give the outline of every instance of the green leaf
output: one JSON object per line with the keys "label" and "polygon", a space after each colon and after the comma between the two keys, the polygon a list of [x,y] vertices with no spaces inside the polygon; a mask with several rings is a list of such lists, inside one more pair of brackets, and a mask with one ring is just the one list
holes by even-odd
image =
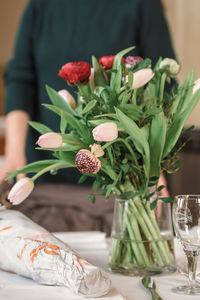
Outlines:
{"label": "green leaf", "polygon": [[83,148],[87,148],[88,146],[88,145],[83,143],[79,137],[74,135],[70,133],[71,134],[61,134],[62,138],[63,138],[63,142],[74,145],[78,145],[82,147]]}
{"label": "green leaf", "polygon": [[180,88],[181,92],[181,97],[178,104],[176,114],[177,116],[182,114],[185,110],[187,110],[189,104],[190,106],[191,101],[195,77],[194,71],[190,71]]}
{"label": "green leaf", "polygon": [[95,56],[92,56],[92,64],[94,69],[95,79],[95,87],[100,86],[105,86],[106,84],[106,80],[104,74],[104,73],[101,66],[99,64]]}
{"label": "green leaf", "polygon": [[81,112],[80,114],[82,115],[87,113],[94,108],[97,102],[96,100],[91,100],[85,107]]}
{"label": "green leaf", "polygon": [[52,159],[48,160],[43,160],[31,163],[20,169],[15,171],[9,172],[10,176],[6,178],[8,180],[15,177],[19,174],[24,173],[26,174],[31,173],[36,173],[49,166],[54,164],[62,162],[61,160],[55,160]]}
{"label": "green leaf", "polygon": [[95,114],[94,119],[96,119],[100,117],[109,117],[115,119],[117,119],[117,117],[115,113],[110,113],[106,114],[102,114],[96,115]]}
{"label": "green leaf", "polygon": [[160,191],[164,188],[166,187],[163,185],[160,186],[155,190],[159,192]]}
{"label": "green leaf", "polygon": [[112,73],[111,78],[110,85],[113,90],[118,94],[120,93],[121,83],[122,72],[121,65],[121,60],[124,55],[135,48],[136,47],[130,47],[124,50],[123,50],[116,54],[113,65],[113,70],[117,70],[116,74],[115,72]]}
{"label": "green leaf", "polygon": [[149,181],[151,184],[152,182],[154,186],[156,182],[157,183],[158,180],[160,175],[159,173],[159,176],[156,176],[150,177]]}
{"label": "green leaf", "polygon": [[175,201],[171,198],[167,197],[159,197],[159,199],[166,203],[172,203]]}
{"label": "green leaf", "polygon": [[[113,90],[118,94],[120,93],[121,84],[122,78],[121,80],[122,76],[122,69],[120,65],[119,69],[118,69],[116,74],[114,73],[113,72],[111,76],[111,84],[110,85]],[[113,78],[115,79],[112,80],[112,78]],[[116,76],[114,77],[112,77],[112,76]]]}
{"label": "green leaf", "polygon": [[95,195],[93,194],[89,194],[85,197],[92,200],[90,201],[94,204],[96,200],[95,197]]}
{"label": "green leaf", "polygon": [[60,129],[61,133],[65,133],[65,131],[67,127],[67,121],[63,114],[63,112],[61,112],[60,123]]}
{"label": "green leaf", "polygon": [[60,159],[69,163],[73,166],[75,166],[75,158],[76,154],[74,152],[66,151],[60,151],[59,154]]}
{"label": "green leaf", "polygon": [[52,132],[52,130],[46,126],[41,123],[34,121],[28,121],[28,124],[36,130],[41,134],[45,134],[51,132]]}
{"label": "green leaf", "polygon": [[150,209],[153,210],[155,209],[157,205],[158,199],[154,200],[154,201],[150,203]]}
{"label": "green leaf", "polygon": [[92,142],[88,131],[87,127],[80,122],[81,121],[77,119],[72,115],[66,111],[63,110],[58,107],[51,105],[47,104],[43,104],[43,106],[44,106],[50,110],[54,112],[60,116],[63,114],[63,116],[73,129],[76,129],[84,138],[88,140],[88,142]]}
{"label": "green leaf", "polygon": [[118,130],[122,130],[122,127],[118,121],[114,120],[111,121],[110,119],[99,119],[95,120],[90,120],[88,121],[91,125],[95,127],[103,123],[113,122],[117,125],[118,129]]}
{"label": "green leaf", "polygon": [[121,125],[125,131],[126,132],[129,134],[136,148],[142,155],[144,163],[144,169],[147,177],[147,179],[149,175],[150,161],[150,156],[149,145],[147,140],[146,135],[142,129],[138,127],[136,123],[128,117],[121,111],[119,109],[115,108],[118,119]]}
{"label": "green leaf", "polygon": [[91,91],[90,83],[89,82],[86,84],[79,83],[77,84],[79,91],[80,94],[85,100],[90,99]]}
{"label": "green leaf", "polygon": [[113,184],[109,184],[111,185],[107,185],[106,190],[106,195],[105,195],[107,199],[109,197],[113,189]]}
{"label": "green leaf", "polygon": [[134,120],[138,120],[142,118],[143,114],[142,109],[138,106],[134,104],[125,104],[121,107],[120,105],[120,110],[130,117],[130,118]]}
{"label": "green leaf", "polygon": [[78,183],[79,184],[83,184],[81,183],[85,182],[88,177],[88,176],[84,174],[79,178]]}
{"label": "green leaf", "polygon": [[47,85],[46,84],[46,89],[50,99],[53,105],[62,109],[73,115],[76,115],[75,111],[74,111],[68,103],[57,93],[54,89]]}
{"label": "green leaf", "polygon": [[107,89],[109,88],[103,87],[96,87],[93,93],[93,95],[97,96],[99,102],[102,102],[103,99],[103,102],[107,104],[108,102],[109,97],[111,90]]}
{"label": "green leaf", "polygon": [[106,149],[108,152],[108,154],[110,161],[112,167],[114,163],[114,161],[112,153],[111,147],[107,147]]}
{"label": "green leaf", "polygon": [[150,177],[156,176],[160,177],[161,166],[160,168],[163,151],[165,145],[166,135],[166,124],[165,117],[163,112],[159,113],[161,114],[155,114],[153,118],[151,123],[149,139],[150,155]]}
{"label": "green leaf", "polygon": [[147,58],[144,59],[144,60],[138,63],[133,67],[130,69],[135,72],[142,69],[147,68],[149,68],[151,65],[151,59]]}
{"label": "green leaf", "polygon": [[38,147],[34,148],[38,150],[53,151],[76,151],[82,148],[81,146],[77,145],[73,145],[65,143],[63,143],[61,147],[56,148],[52,148]]}
{"label": "green leaf", "polygon": [[183,113],[177,117],[167,130],[165,147],[163,153],[163,158],[164,158],[170,153],[177,142],[183,129],[185,123],[190,114],[196,105],[200,98],[200,90],[193,95],[193,96],[190,102]]}
{"label": "green leaf", "polygon": [[118,177],[114,170],[113,171],[113,167],[109,164],[107,160],[103,158],[101,158],[101,170],[107,174],[112,180],[116,181]]}
{"label": "green leaf", "polygon": [[135,48],[135,46],[134,46],[127,48],[117,53],[114,60],[113,67],[114,70],[118,70],[118,68],[119,68],[121,64],[121,60],[123,56]]}
{"label": "green leaf", "polygon": [[101,185],[101,183],[99,179],[97,179],[93,182],[92,189],[92,190],[96,191]]}
{"label": "green leaf", "polygon": [[131,90],[132,87],[133,81],[133,72],[129,72],[128,75],[128,86]]}

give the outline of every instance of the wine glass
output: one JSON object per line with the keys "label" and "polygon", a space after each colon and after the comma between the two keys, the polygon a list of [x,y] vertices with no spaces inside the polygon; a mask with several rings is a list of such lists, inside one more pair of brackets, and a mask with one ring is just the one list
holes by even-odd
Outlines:
{"label": "wine glass", "polygon": [[196,271],[197,263],[200,252],[200,195],[177,195],[175,199],[173,206],[172,212],[174,229],[177,237],[180,240],[187,258],[188,276],[189,280],[187,285],[178,286],[172,289],[175,293],[188,294],[190,295],[195,294],[200,294],[200,285],[197,284],[196,279]]}

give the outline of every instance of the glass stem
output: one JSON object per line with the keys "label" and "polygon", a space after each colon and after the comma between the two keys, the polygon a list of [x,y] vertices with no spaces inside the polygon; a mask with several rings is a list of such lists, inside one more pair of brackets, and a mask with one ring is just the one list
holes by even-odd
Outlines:
{"label": "glass stem", "polygon": [[186,251],[187,258],[188,264],[188,270],[189,284],[191,288],[194,286],[195,286],[196,274],[197,263],[198,261],[199,251]]}

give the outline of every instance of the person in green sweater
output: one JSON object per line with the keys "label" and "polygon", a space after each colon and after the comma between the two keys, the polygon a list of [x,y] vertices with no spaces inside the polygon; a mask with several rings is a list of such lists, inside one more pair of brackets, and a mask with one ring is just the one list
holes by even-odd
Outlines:
{"label": "person in green sweater", "polygon": [[[42,107],[41,103],[50,103],[45,88],[46,83],[58,91],[66,87],[73,95],[74,90],[64,85],[63,81],[57,74],[62,65],[71,61],[86,61],[91,63],[91,54],[99,58],[106,55],[113,55],[121,50],[133,45],[137,46],[132,54],[144,57],[150,57],[154,65],[160,56],[173,58],[175,57],[168,29],[160,1],[156,0],[103,0],[99,1],[89,0],[29,0],[23,15],[16,41],[13,57],[9,63],[5,74],[6,96],[5,106],[6,120],[6,138],[5,159],[0,171],[0,183],[6,178],[8,172],[23,167],[26,163],[51,158],[51,154],[46,151],[35,150],[34,146],[38,138],[38,133],[26,124],[29,119],[43,123],[55,131],[59,131],[59,117]],[[77,183],[80,173],[73,167],[72,169],[61,170],[55,175],[46,174],[40,178],[40,182]]]}

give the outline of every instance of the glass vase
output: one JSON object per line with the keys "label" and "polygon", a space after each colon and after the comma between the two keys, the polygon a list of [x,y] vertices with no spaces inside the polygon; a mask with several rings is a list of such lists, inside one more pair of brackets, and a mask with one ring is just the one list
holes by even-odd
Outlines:
{"label": "glass vase", "polygon": [[137,276],[152,275],[163,273],[170,273],[176,271],[173,243],[173,234],[171,216],[171,208],[169,203],[160,202],[154,211],[151,210],[149,200],[145,204],[138,196],[133,199],[126,200],[116,199],[115,203],[111,236],[109,263],[109,268],[112,272],[121,273],[127,275]]}

